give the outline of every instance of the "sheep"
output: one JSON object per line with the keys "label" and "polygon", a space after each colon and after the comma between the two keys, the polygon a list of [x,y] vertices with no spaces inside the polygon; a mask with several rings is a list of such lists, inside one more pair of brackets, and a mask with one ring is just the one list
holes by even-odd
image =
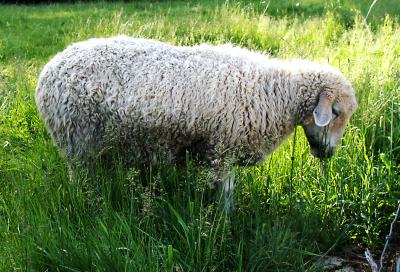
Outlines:
{"label": "sheep", "polygon": [[327,64],[319,64],[304,60],[284,61],[270,58],[265,55],[230,45],[214,46],[204,44],[195,46],[175,46],[152,40],[120,36],[109,38],[97,38],[72,44],[46,64],[40,75],[35,93],[35,99],[40,114],[54,142],[70,164],[95,161],[98,156],[109,149],[117,150],[117,154],[131,162],[151,164],[161,160],[168,163],[183,163],[188,154],[209,165],[215,174],[224,194],[227,210],[232,206],[231,197],[233,186],[233,174],[229,171],[224,178],[223,164],[229,161],[229,165],[255,165],[261,163],[298,125],[303,127],[310,144],[312,155],[323,158],[332,156],[350,118],[357,106],[354,91],[349,81],[336,69]]}

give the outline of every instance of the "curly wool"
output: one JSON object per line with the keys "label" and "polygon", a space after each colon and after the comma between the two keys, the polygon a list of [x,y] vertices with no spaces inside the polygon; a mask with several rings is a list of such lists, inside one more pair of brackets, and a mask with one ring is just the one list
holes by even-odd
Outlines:
{"label": "curly wool", "polygon": [[208,162],[220,158],[235,157],[237,163],[254,164],[260,162],[308,116],[312,115],[320,92],[327,89],[336,92],[351,84],[337,70],[328,65],[321,65],[306,61],[282,61],[271,59],[264,55],[228,45],[218,46],[202,45],[190,47],[178,47],[155,41],[122,36],[105,39],[94,39],[73,44],[57,55],[46,65],[41,73],[36,91],[36,102],[40,113],[55,143],[70,160],[77,159],[83,161],[93,159],[105,150],[118,147],[119,152],[130,159],[137,159],[143,162],[150,162],[160,155],[169,162],[177,162],[185,159],[187,150]]}

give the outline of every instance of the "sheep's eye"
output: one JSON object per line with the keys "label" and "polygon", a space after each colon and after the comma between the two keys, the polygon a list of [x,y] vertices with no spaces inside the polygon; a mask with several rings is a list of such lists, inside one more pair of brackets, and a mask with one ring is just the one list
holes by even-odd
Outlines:
{"label": "sheep's eye", "polygon": [[333,119],[337,118],[340,114],[340,112],[336,109],[333,107],[332,109],[332,113],[334,116],[334,118]]}

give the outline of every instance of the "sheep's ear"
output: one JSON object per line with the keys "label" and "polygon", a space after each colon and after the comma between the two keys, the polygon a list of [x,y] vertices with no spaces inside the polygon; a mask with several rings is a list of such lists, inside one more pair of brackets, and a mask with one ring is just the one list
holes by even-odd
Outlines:
{"label": "sheep's ear", "polygon": [[333,99],[329,94],[322,92],[319,97],[318,105],[316,107],[313,112],[314,119],[317,126],[322,127],[328,125],[332,118],[332,107]]}

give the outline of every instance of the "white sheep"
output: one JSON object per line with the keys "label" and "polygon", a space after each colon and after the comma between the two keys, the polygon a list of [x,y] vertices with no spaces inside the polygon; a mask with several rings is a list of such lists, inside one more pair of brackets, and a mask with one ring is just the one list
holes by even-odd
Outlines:
{"label": "white sheep", "polygon": [[[177,47],[157,41],[120,36],[106,39],[93,39],[73,44],[57,55],[46,65],[41,73],[36,91],[36,102],[40,113],[54,141],[70,163],[94,161],[97,156],[111,148],[123,157],[132,161],[150,163],[159,160],[174,163],[185,161],[187,154],[207,163],[217,172],[223,163],[229,161],[235,164],[252,165],[262,162],[267,154],[271,152],[299,125],[304,127],[313,155],[320,157],[332,156],[350,117],[357,106],[354,92],[348,80],[337,70],[328,65],[322,65],[306,61],[281,61],[244,49],[228,45],[220,46],[201,45],[190,47]],[[232,174],[227,176],[224,188],[228,197],[233,186]]]}

